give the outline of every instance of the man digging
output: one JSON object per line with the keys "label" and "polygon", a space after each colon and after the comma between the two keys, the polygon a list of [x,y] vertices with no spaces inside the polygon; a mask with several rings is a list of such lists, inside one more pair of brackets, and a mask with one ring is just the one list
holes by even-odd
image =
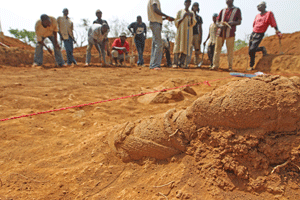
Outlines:
{"label": "man digging", "polygon": [[36,23],[35,28],[35,30],[37,39],[37,43],[34,56],[34,61],[33,66],[41,66],[43,63],[43,47],[46,47],[49,52],[53,57],[52,50],[47,47],[44,43],[44,38],[49,38],[53,45],[54,49],[55,60],[59,67],[66,66],[66,65],[63,59],[59,44],[58,45],[57,36],[58,29],[57,20],[53,17],[51,17],[45,14],[44,13]]}
{"label": "man digging", "polygon": [[[110,31],[110,28],[107,21],[102,19],[102,12],[99,8],[98,10],[97,8],[96,13],[97,18],[94,22],[93,20],[93,24],[101,24],[99,25],[107,24],[108,28],[107,33],[111,32]],[[107,37],[105,41],[101,41],[99,42],[99,46],[102,52],[105,52],[105,48],[107,47],[109,42],[108,39]],[[101,60],[101,57],[100,58]]]}
{"label": "man digging", "polygon": [[[105,49],[101,49],[99,45],[99,43],[103,42],[107,39],[108,29],[108,25],[104,23],[103,25],[98,24],[94,24],[89,28],[88,33],[88,44],[86,52],[86,61],[85,66],[87,66],[90,64],[91,58],[91,51],[93,46],[95,45],[96,48],[99,53],[100,60],[102,54],[102,65],[106,65],[105,55]],[[107,52],[108,56],[110,55],[109,48],[107,48]]]}

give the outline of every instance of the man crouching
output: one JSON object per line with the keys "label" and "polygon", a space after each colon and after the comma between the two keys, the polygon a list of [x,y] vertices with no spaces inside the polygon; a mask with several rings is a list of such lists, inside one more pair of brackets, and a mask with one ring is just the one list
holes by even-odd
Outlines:
{"label": "man crouching", "polygon": [[124,60],[129,58],[128,54],[129,50],[129,44],[126,40],[126,32],[125,34],[124,32],[120,34],[119,38],[115,39],[112,45],[112,56],[116,66],[117,64],[118,66],[118,62],[120,62],[120,65],[123,65]]}

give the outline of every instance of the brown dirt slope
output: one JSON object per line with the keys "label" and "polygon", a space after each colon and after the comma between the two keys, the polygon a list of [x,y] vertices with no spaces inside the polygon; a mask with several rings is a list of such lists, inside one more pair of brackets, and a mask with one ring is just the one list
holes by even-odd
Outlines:
{"label": "brown dirt slope", "polygon": [[[266,46],[270,54],[264,58],[258,53],[256,69],[272,73],[289,74],[288,77],[275,75],[245,79],[230,76],[225,70],[213,71],[202,69],[172,69],[152,70],[142,67],[104,67],[98,64],[88,67],[81,66],[57,68],[52,64],[36,68],[26,66],[32,62],[34,51],[12,47],[8,49],[0,46],[0,119],[125,96],[171,87],[202,82],[209,80],[217,80],[188,88],[160,92],[157,96],[146,95],[29,117],[0,122],[0,199],[121,199],[160,199],[224,199],[247,200],[300,199],[300,172],[299,97],[300,83],[299,76],[290,76],[291,72],[300,74],[298,46],[288,51],[289,42],[297,42],[298,33],[284,34],[283,47],[289,54],[280,55],[270,47],[279,41],[275,37],[265,38]],[[242,51],[236,52],[234,70],[244,71],[248,55]],[[84,60],[84,53],[78,51],[75,58]],[[226,57],[222,56],[221,68],[226,69]],[[97,54],[95,54],[92,61],[97,63]]]}
{"label": "brown dirt slope", "polygon": [[[282,45],[280,49],[279,38],[275,35],[268,37],[264,38],[260,46],[265,46],[267,50],[268,54],[267,56],[263,57],[261,52],[256,54],[256,64],[254,67],[257,71],[261,71],[276,74],[280,73],[283,74],[299,74],[300,64],[300,32],[297,32],[289,34],[283,34],[283,38],[281,40]],[[247,47],[235,52],[234,63],[234,69],[238,71],[244,71],[249,65],[250,60],[248,54],[248,49]],[[222,59],[221,57],[221,68],[227,68],[227,60],[224,54]]]}
{"label": "brown dirt slope", "polygon": [[28,45],[17,39],[11,37],[5,36],[4,37],[0,39],[0,43],[1,42],[10,47],[18,47],[19,49],[28,50],[34,50],[34,48],[32,46]]}

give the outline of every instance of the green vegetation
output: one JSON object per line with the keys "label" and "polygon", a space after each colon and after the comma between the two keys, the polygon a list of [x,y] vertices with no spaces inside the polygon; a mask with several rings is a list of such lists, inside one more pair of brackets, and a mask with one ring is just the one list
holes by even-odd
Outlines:
{"label": "green vegetation", "polygon": [[36,44],[35,35],[36,35],[34,31],[28,31],[24,29],[22,30],[14,29],[10,28],[9,30],[10,34],[11,34],[16,38],[29,45],[33,45]]}
{"label": "green vegetation", "polygon": [[234,51],[236,51],[244,47],[247,47],[248,45],[248,43],[246,41],[239,39],[235,41]]}

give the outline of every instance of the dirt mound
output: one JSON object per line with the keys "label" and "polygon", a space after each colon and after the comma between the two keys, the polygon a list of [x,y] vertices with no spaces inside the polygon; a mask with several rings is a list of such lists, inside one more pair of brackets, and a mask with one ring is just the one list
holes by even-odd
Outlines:
{"label": "dirt mound", "polygon": [[[298,55],[300,55],[300,47],[299,49],[300,42],[299,37],[300,39],[300,32],[297,32],[289,34],[283,34],[283,38],[281,40],[281,47],[280,45],[278,37],[275,35],[268,37],[264,38],[260,46],[265,46],[269,55],[263,57],[261,52],[256,53],[256,63],[254,69],[258,71],[269,72],[279,74],[277,73],[293,74],[297,75],[299,71],[300,65],[300,60]],[[233,69],[237,71],[245,71],[249,66],[250,59],[248,53],[248,46],[234,52],[234,58]],[[220,67],[224,69],[228,68],[227,60],[227,56],[223,53],[220,60]]]}
{"label": "dirt mound", "polygon": [[[19,49],[28,50],[34,50],[34,47],[30,46],[31,45],[26,44],[19,40],[18,39],[6,36],[4,36],[4,37],[0,39],[0,43],[1,42],[10,47],[18,47]],[[1,44],[0,46],[1,48]]]}
{"label": "dirt mound", "polygon": [[[121,156],[125,160],[131,159],[135,160],[147,156],[162,159],[176,153],[175,149],[184,150],[184,144],[192,139],[199,128],[208,126],[211,127],[225,127],[230,129],[251,130],[255,131],[262,135],[271,132],[291,132],[299,129],[300,112],[299,107],[300,100],[299,96],[300,78],[296,77],[288,78],[277,76],[266,76],[250,79],[232,82],[223,86],[211,93],[206,94],[198,99],[189,107],[185,110],[178,111],[172,110],[168,111],[165,115],[161,115],[133,123],[129,123],[124,124],[112,131],[114,141],[110,143]],[[151,146],[151,152],[147,146],[154,141],[156,147]],[[173,140],[181,144],[174,144],[171,139],[171,136],[176,138]],[[171,149],[166,151],[165,146]],[[155,147],[159,149],[157,153]]]}
{"label": "dirt mound", "polygon": [[173,103],[179,101],[181,101],[185,99],[185,97],[192,95],[197,95],[197,94],[191,87],[187,86],[172,90],[164,90],[165,89],[176,88],[180,86],[187,85],[197,82],[195,80],[181,79],[177,79],[173,78],[166,81],[159,86],[152,89],[148,88],[140,88],[142,89],[141,93],[145,93],[150,92],[163,90],[160,92],[159,92],[147,94],[138,98],[139,102],[144,104],[157,103]]}
{"label": "dirt mound", "polygon": [[139,160],[145,157],[151,157],[159,159],[165,159],[184,151],[188,141],[186,140],[180,140],[180,138],[174,139],[169,136],[173,134],[172,133],[171,122],[172,116],[176,109],[173,109],[164,114],[153,117],[149,117],[151,119],[139,120],[133,123],[129,122],[116,127],[112,130],[110,138],[110,145],[115,152],[121,157],[123,161]]}
{"label": "dirt mound", "polygon": [[[275,35],[267,37],[264,38],[260,45],[261,46],[265,46],[267,50],[268,54],[279,54],[282,52],[286,55],[300,55],[300,32],[294,32],[296,33],[287,34],[283,34],[283,38],[281,40],[281,44],[282,46],[280,50],[280,45],[278,37]],[[235,51],[235,55],[249,54],[248,53],[248,47],[245,47],[237,51]]]}
{"label": "dirt mound", "polygon": [[218,126],[240,129],[260,129],[264,132],[277,131],[277,132],[288,131],[296,131],[299,127],[300,114],[298,115],[300,107],[299,106],[300,101],[299,92],[300,81],[299,77],[293,77],[290,79],[278,76],[264,76],[230,83],[219,88],[210,94],[204,95],[194,102],[192,106],[187,109],[187,117],[193,120],[197,127],[208,126],[220,127]]}
{"label": "dirt mound", "polygon": [[[221,195],[220,189],[224,191],[232,191],[237,188],[242,191],[259,193],[266,191],[271,195],[282,195],[288,188],[288,184],[296,184],[299,179],[300,154],[299,135],[298,131],[300,116],[299,108],[300,99],[299,95],[300,83],[300,77],[287,78],[279,76],[264,76],[250,79],[231,82],[201,97],[185,110],[178,110],[172,109],[165,113],[116,126],[109,134],[109,145],[123,161],[142,160],[145,156],[157,159],[166,159],[183,152],[195,158],[194,170],[205,180],[203,184],[208,186],[215,196]],[[178,199],[186,192],[177,190]],[[201,184],[196,179],[192,185]],[[275,172],[284,171],[279,177]]]}

